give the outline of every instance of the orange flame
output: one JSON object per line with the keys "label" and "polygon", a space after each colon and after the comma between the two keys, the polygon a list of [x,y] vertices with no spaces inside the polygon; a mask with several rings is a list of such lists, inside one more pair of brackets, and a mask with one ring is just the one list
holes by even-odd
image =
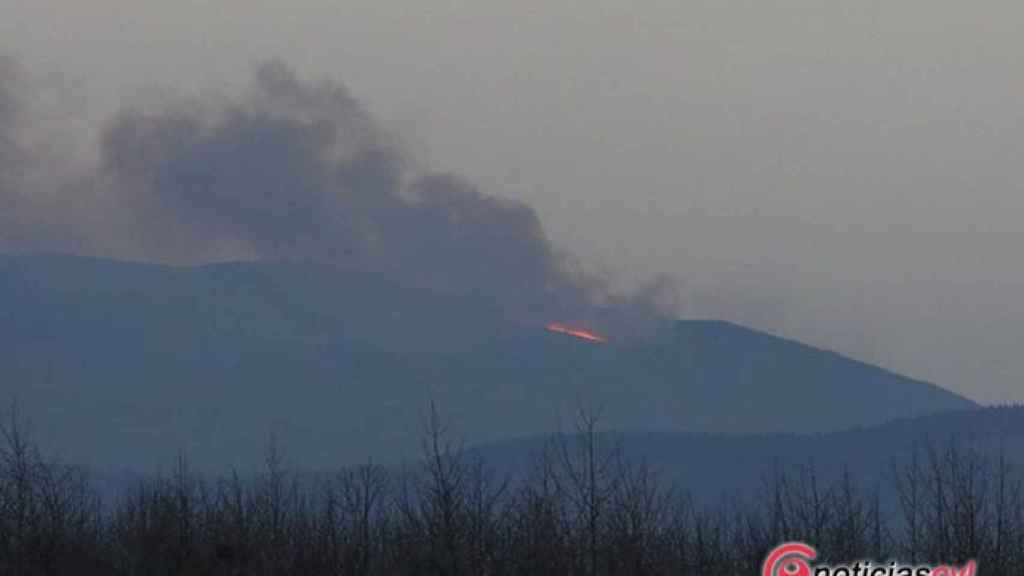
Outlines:
{"label": "orange flame", "polygon": [[556,322],[553,322],[546,325],[547,330],[554,332],[568,335],[595,343],[604,343],[608,342],[607,338],[588,330],[578,328],[574,328],[564,324]]}

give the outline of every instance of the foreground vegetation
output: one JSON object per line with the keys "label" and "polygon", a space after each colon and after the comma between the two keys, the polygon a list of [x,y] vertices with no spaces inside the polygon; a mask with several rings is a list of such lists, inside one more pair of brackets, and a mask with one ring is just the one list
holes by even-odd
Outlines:
{"label": "foreground vegetation", "polygon": [[1010,469],[1005,458],[956,447],[923,447],[912,460],[896,465],[889,475],[899,494],[898,510],[882,510],[877,490],[856,485],[847,477],[826,484],[810,469],[769,473],[761,497],[706,510],[664,484],[650,467],[628,462],[609,435],[597,433],[597,417],[581,412],[572,431],[553,440],[528,477],[513,481],[496,476],[451,441],[435,410],[426,420],[421,464],[401,469],[366,465],[312,480],[286,468],[273,440],[268,445],[265,470],[253,479],[234,474],[212,480],[191,472],[186,459],[180,456],[172,474],[139,482],[105,504],[82,470],[46,459],[35,449],[14,409],[4,421],[0,451],[0,575],[119,575],[532,575],[756,575],[767,552],[781,541],[804,540],[816,546],[828,562],[863,558],[961,562],[975,557],[985,575],[1024,575],[1024,504],[1020,472]]}

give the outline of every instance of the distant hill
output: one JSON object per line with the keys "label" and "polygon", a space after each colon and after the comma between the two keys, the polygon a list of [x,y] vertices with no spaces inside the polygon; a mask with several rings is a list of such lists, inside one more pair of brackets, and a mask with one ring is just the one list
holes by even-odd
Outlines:
{"label": "distant hill", "polygon": [[[764,497],[766,487],[778,476],[785,476],[796,487],[801,476],[813,473],[821,488],[838,484],[845,473],[857,489],[868,495],[878,491],[883,505],[895,513],[898,506],[895,477],[897,471],[906,471],[915,457],[919,466],[928,471],[934,455],[940,460],[952,446],[967,462],[968,454],[984,471],[995,471],[1002,456],[1013,478],[1019,479],[1024,468],[1024,406],[982,408],[902,419],[875,426],[821,434],[771,434],[742,436],[681,432],[660,432],[604,433],[598,437],[599,450],[617,450],[628,463],[645,465],[655,472],[655,476],[678,492],[689,493],[699,504],[710,505]],[[468,452],[470,459],[480,458],[497,476],[517,479],[530,477],[545,452],[557,461],[560,444],[574,451],[579,445],[580,438],[569,433],[563,437],[541,436],[510,440],[471,448]]]}
{"label": "distant hill", "polygon": [[448,294],[390,284],[371,274],[316,265],[289,263],[233,263],[181,268],[52,255],[0,256],[0,401],[14,395],[30,417],[42,446],[75,461],[101,466],[154,469],[185,450],[199,467],[248,466],[260,462],[264,441],[273,430],[294,462],[312,466],[401,459],[416,452],[424,409],[431,398],[466,442],[477,443],[551,432],[578,402],[602,406],[605,426],[621,430],[688,431],[731,433],[822,432],[881,423],[892,419],[975,407],[972,402],[946,390],[831,353],[727,323],[708,321],[679,321],[654,342],[594,344],[545,331],[543,324],[507,320],[482,295]]}

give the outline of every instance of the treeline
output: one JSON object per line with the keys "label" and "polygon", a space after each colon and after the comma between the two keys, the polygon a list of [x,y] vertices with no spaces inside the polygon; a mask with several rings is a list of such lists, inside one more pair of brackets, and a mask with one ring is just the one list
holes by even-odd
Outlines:
{"label": "treeline", "polygon": [[758,575],[767,551],[784,541],[803,540],[817,547],[827,562],[875,559],[928,562],[978,560],[981,572],[991,575],[1024,575],[1024,509],[1020,472],[1011,470],[1003,456],[951,446],[923,448],[888,472],[900,498],[895,510],[882,509],[877,487],[858,486],[847,476],[825,483],[810,469],[768,472],[759,498],[704,509],[660,480],[656,471],[623,455],[610,434],[600,434],[596,416],[581,412],[572,431],[558,436],[524,479],[499,478],[454,443],[434,410],[426,420],[421,463],[401,470],[368,464],[312,480],[286,467],[274,441],[269,443],[264,471],[253,479],[233,475],[211,480],[191,472],[185,458],[179,458],[172,473],[137,483],[111,502],[103,504],[83,471],[46,459],[36,450],[15,410],[4,420],[0,467],[0,575],[469,575]]}

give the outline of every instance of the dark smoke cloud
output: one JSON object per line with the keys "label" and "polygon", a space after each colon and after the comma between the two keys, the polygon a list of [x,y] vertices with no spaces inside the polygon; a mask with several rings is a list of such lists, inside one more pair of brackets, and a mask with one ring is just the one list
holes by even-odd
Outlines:
{"label": "dark smoke cloud", "polygon": [[[457,175],[422,173],[340,84],[304,84],[282,63],[269,63],[258,67],[251,90],[239,100],[220,106],[202,104],[150,111],[124,110],[106,124],[100,138],[101,164],[60,193],[70,197],[41,211],[30,199],[48,194],[31,186],[16,168],[26,164],[16,136],[19,113],[8,73],[0,76],[0,198],[5,216],[0,249],[70,251],[169,263],[197,263],[229,259],[293,259],[314,260],[388,275],[403,283],[441,290],[488,295],[504,309],[521,317],[555,316],[582,320],[600,297],[599,285],[549,244],[535,211],[520,202],[488,196]],[[642,308],[634,298],[622,310]]]}

